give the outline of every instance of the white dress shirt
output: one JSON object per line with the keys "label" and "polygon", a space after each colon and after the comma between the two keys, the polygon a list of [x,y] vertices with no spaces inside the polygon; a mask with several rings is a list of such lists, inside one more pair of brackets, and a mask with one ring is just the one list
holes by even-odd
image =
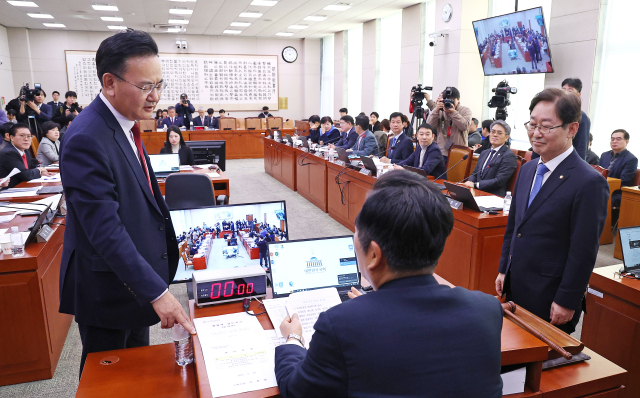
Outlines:
{"label": "white dress shirt", "polygon": [[[538,164],[543,163],[549,170],[543,176],[542,187],[549,177],[558,166],[563,161],[573,152],[574,148],[572,145],[566,151],[547,162],[543,162],[540,156]],[[534,183],[532,183],[530,193],[533,188]],[[534,179],[535,181],[535,176]]]}

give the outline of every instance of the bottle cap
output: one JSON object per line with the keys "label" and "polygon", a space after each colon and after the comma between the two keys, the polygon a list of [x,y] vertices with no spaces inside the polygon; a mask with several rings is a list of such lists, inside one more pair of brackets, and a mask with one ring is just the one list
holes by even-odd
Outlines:
{"label": "bottle cap", "polygon": [[506,195],[507,193],[507,195],[511,195],[511,191],[507,191]]}
{"label": "bottle cap", "polygon": [[11,233],[19,233],[19,230],[18,226],[12,226],[11,229]]}
{"label": "bottle cap", "polygon": [[179,341],[188,338],[190,334],[181,324],[175,324],[172,328],[172,337],[174,341]]}

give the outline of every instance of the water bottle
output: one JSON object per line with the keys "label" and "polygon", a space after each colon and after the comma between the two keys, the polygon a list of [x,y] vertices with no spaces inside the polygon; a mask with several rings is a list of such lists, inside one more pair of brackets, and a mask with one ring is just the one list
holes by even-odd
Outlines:
{"label": "water bottle", "polygon": [[22,236],[17,226],[12,226],[11,229],[12,254],[13,257],[20,257],[24,256],[24,244]]}
{"label": "water bottle", "polygon": [[184,366],[189,364],[194,361],[192,340],[191,334],[180,324],[175,324],[172,328],[172,336],[174,341],[175,347],[175,357],[176,363],[180,366]]}
{"label": "water bottle", "polygon": [[510,205],[511,207],[512,196],[510,191],[507,191],[505,198],[504,196],[503,214],[505,215],[509,215]]}
{"label": "water bottle", "polygon": [[332,147],[330,150],[329,148],[329,160],[333,162],[335,159],[335,151]]}

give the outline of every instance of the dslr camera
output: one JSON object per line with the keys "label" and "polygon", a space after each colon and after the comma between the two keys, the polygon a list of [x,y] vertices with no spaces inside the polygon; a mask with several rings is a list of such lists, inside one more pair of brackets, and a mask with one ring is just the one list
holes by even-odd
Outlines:
{"label": "dslr camera", "polygon": [[444,108],[447,109],[453,109],[455,106],[455,100],[453,97],[453,92],[452,87],[446,87],[446,88],[443,93],[443,100]]}
{"label": "dslr camera", "polygon": [[188,103],[187,94],[184,93],[180,95],[180,99],[182,104],[185,105],[189,104]]}
{"label": "dslr camera", "polygon": [[509,86],[509,83],[505,80],[504,80],[498,84],[497,87],[492,89],[495,94],[491,99],[487,105],[491,108],[497,108],[496,113],[495,120],[506,120],[507,114],[506,107],[511,105],[509,98],[510,94],[517,94],[517,88]]}
{"label": "dslr camera", "polygon": [[31,89],[30,90],[28,82],[20,89],[20,93],[19,97],[20,101],[32,102],[35,101],[35,96],[40,95],[41,89],[41,84],[39,83],[35,83],[33,89]]}

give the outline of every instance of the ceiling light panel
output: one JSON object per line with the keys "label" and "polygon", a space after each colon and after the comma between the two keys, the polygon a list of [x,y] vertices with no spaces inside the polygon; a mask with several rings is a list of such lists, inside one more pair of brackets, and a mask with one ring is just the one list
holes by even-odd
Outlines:
{"label": "ceiling light panel", "polygon": [[43,23],[44,26],[54,28],[65,28],[66,26],[64,24],[58,23]]}
{"label": "ceiling light panel", "polygon": [[295,33],[285,32],[279,32],[274,35],[279,36],[293,36],[294,34]]}
{"label": "ceiling light panel", "polygon": [[262,16],[263,15],[262,13],[254,12],[244,12],[240,14],[239,17],[246,18],[258,18]]}
{"label": "ceiling light panel", "polygon": [[115,11],[115,12],[119,11],[118,7],[105,4],[98,4],[96,5],[92,5],[93,9],[97,11]]}
{"label": "ceiling light panel", "polygon": [[340,3],[339,4],[329,5],[323,8],[324,10],[333,11],[344,11],[352,7],[351,6],[350,4]]}
{"label": "ceiling light panel", "polygon": [[191,15],[193,12],[193,10],[184,8],[173,8],[175,9],[170,9],[169,12],[170,14],[181,15]]}
{"label": "ceiling light panel", "polygon": [[121,17],[109,16],[105,16],[100,18],[104,21],[115,22],[122,22],[123,20],[123,18]]}
{"label": "ceiling light panel", "polygon": [[305,29],[309,27],[308,25],[293,25],[289,26],[289,29],[293,29],[300,30]]}
{"label": "ceiling light panel", "polygon": [[183,3],[190,2],[194,3],[198,0],[168,0],[170,1],[177,2],[181,2]]}
{"label": "ceiling light panel", "polygon": [[126,30],[127,28],[126,26],[116,25],[110,25],[109,24],[108,29],[115,30]]}
{"label": "ceiling light panel", "polygon": [[224,29],[223,34],[239,34],[243,31],[237,30],[225,30]]}
{"label": "ceiling light panel", "polygon": [[7,0],[8,3],[14,6],[25,7],[37,7],[39,6],[35,3],[31,1],[21,1]]}
{"label": "ceiling light panel", "polygon": [[251,23],[247,22],[232,22],[230,25],[230,26],[235,27],[246,27],[251,25]]}
{"label": "ceiling light panel", "polygon": [[53,19],[53,16],[49,14],[35,13],[28,13],[27,15],[33,18],[40,19]]}
{"label": "ceiling light panel", "polygon": [[251,5],[256,6],[266,6],[270,7],[275,5],[279,2],[278,1],[272,0],[253,0],[251,4]]}
{"label": "ceiling light panel", "polygon": [[311,21],[323,21],[327,19],[327,17],[326,16],[314,15],[310,15],[312,16],[305,17],[304,20]]}

